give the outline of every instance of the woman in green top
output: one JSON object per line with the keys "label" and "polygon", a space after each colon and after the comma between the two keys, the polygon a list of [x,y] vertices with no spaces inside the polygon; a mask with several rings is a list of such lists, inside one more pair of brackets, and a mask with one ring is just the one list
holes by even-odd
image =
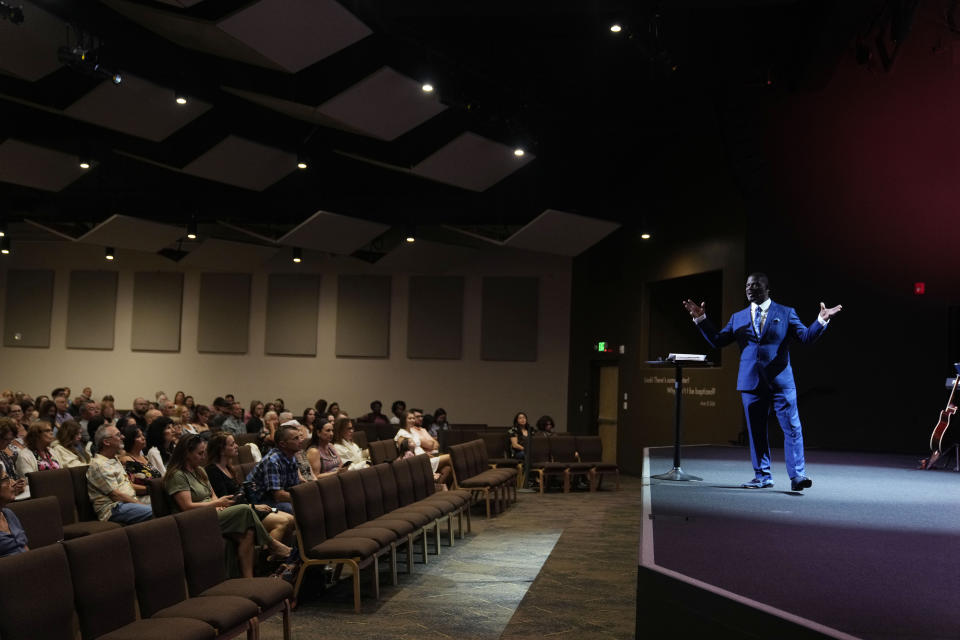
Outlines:
{"label": "woman in green top", "polygon": [[167,469],[163,479],[165,490],[173,499],[173,510],[178,512],[196,508],[216,508],[222,534],[236,543],[236,552],[240,576],[253,577],[255,545],[266,546],[272,553],[274,559],[283,559],[290,555],[291,549],[268,534],[250,505],[236,503],[233,496],[218,497],[213,491],[204,469],[206,458],[206,441],[198,435],[187,434],[179,441],[167,465]]}

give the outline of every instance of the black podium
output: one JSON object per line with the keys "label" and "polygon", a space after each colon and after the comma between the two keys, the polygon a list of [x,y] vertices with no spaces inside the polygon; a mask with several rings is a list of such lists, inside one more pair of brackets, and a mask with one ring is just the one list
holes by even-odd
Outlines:
{"label": "black podium", "polygon": [[673,468],[668,473],[650,476],[655,479],[677,481],[699,481],[703,479],[685,472],[681,467],[681,456],[680,452],[681,442],[681,435],[682,391],[683,386],[682,377],[682,371],[684,367],[704,368],[713,366],[713,362],[705,361],[681,360],[656,360],[646,361],[647,365],[659,368],[671,367],[675,369],[675,410],[674,420],[675,432]]}

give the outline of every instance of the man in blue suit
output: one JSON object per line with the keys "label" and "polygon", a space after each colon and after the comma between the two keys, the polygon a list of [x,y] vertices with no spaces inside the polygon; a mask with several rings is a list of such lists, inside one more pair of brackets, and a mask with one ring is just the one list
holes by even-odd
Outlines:
{"label": "man in blue suit", "polygon": [[753,272],[746,281],[746,296],[751,305],[733,314],[725,327],[719,331],[705,315],[705,302],[698,305],[688,299],[683,304],[712,348],[719,348],[735,342],[740,346],[741,354],[737,390],[741,392],[749,436],[754,478],[740,486],[756,489],[774,486],[770,469],[770,450],[767,431],[767,421],[771,403],[784,434],[784,457],[793,492],[812,487],[812,480],[806,476],[802,432],[797,406],[796,389],[789,356],[789,349],[793,342],[812,343],[822,334],[831,318],[842,310],[842,305],[827,309],[821,301],[819,316],[810,326],[803,325],[794,309],[777,304],[770,299],[767,275]]}

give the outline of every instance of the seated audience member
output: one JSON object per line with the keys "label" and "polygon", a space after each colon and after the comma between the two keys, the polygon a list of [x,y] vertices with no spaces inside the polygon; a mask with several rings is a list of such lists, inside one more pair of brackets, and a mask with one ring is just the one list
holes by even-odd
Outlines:
{"label": "seated audience member", "polygon": [[196,406],[195,400],[192,395],[185,396],[183,404],[190,409],[194,410]]}
{"label": "seated audience member", "polygon": [[400,400],[395,400],[391,406],[391,415],[388,421],[392,424],[404,424],[401,420],[401,415],[406,409],[406,405],[404,401]]}
{"label": "seated audience member", "polygon": [[175,405],[180,406],[185,406],[185,402],[186,396],[184,392],[179,390],[175,392],[174,400],[173,401]]}
{"label": "seated audience member", "polygon": [[229,412],[226,418],[221,425],[221,431],[229,433],[233,435],[238,435],[246,432],[246,426],[243,420],[243,408],[239,402],[232,402],[229,407]]}
{"label": "seated audience member", "polygon": [[554,435],[554,420],[549,415],[544,415],[539,418],[536,424],[538,435],[543,435],[550,436]]}
{"label": "seated audience member", "polygon": [[188,434],[178,444],[169,462],[169,466],[163,480],[165,490],[173,498],[173,511],[178,512],[198,508],[212,508],[216,509],[222,535],[236,543],[237,559],[240,569],[232,568],[231,574],[249,578],[253,577],[255,546],[267,547],[275,559],[284,559],[291,554],[291,549],[268,534],[251,506],[247,504],[236,504],[233,495],[217,496],[211,486],[204,468],[207,444],[200,436]]}
{"label": "seated audience member", "polygon": [[220,431],[223,423],[230,416],[230,404],[222,397],[218,396],[213,400],[212,407],[212,413],[207,423],[212,431]]}
{"label": "seated audience member", "polygon": [[39,415],[38,420],[47,422],[53,426],[56,426],[57,407],[54,401],[48,399],[39,404],[38,407]]}
{"label": "seated audience member", "polygon": [[274,411],[270,410],[265,412],[263,418],[263,428],[260,433],[261,450],[265,451],[269,451],[269,449],[274,447],[276,434],[279,427],[279,423],[278,414]]}
{"label": "seated audience member", "polygon": [[[306,454],[314,476],[318,478],[335,474],[340,471],[343,463],[337,451],[332,444],[334,436],[334,425],[326,423],[315,431],[310,441],[310,445]],[[340,418],[341,421],[349,422],[349,418]]]}
{"label": "seated audience member", "polygon": [[416,445],[412,438],[401,436],[395,440],[398,451],[398,459],[410,458],[416,455],[415,451]]}
{"label": "seated audience member", "polygon": [[26,489],[26,479],[19,474],[16,470],[16,461],[19,455],[19,449],[13,449],[11,445],[15,440],[18,429],[18,425],[11,417],[2,417],[0,420],[0,469],[4,470],[6,474],[11,480],[15,497]]}
{"label": "seated audience member", "polygon": [[316,427],[320,416],[313,407],[305,409],[302,416],[299,420],[300,424],[306,428],[309,434],[312,434]]}
{"label": "seated audience member", "polygon": [[6,506],[15,500],[15,481],[8,474],[3,467],[0,467],[0,557],[21,553],[29,550],[27,537],[24,529],[17,516]]}
{"label": "seated audience member", "polygon": [[[299,425],[301,437],[301,450],[297,452],[296,456],[301,482],[311,481],[316,479],[310,462],[308,458],[307,451],[310,447],[312,442],[312,435],[303,425]],[[297,424],[297,420],[292,420],[288,424]]]}
{"label": "seated audience member", "polygon": [[354,429],[353,421],[349,418],[340,418],[334,424],[333,446],[340,458],[345,463],[350,462],[350,469],[361,469],[368,466],[368,459],[363,450],[353,441]]}
{"label": "seated audience member", "polygon": [[448,422],[446,412],[442,407],[435,410],[433,417],[433,423],[428,430],[433,438],[439,438],[439,432],[443,431],[447,431],[451,428]]}
{"label": "seated audience member", "polygon": [[335,419],[341,415],[341,410],[340,406],[338,402],[334,401],[335,402],[331,402],[327,409],[327,414],[333,415]]}
{"label": "seated audience member", "polygon": [[327,408],[328,404],[326,400],[321,398],[316,401],[314,407],[316,411],[318,416],[325,416],[327,413]]}
{"label": "seated audience member", "polygon": [[511,457],[521,460],[525,458],[525,447],[529,436],[528,427],[528,420],[526,414],[522,412],[518,412],[513,419],[513,424],[507,433],[510,441],[510,451]]}
{"label": "seated audience member", "polygon": [[[112,401],[103,401],[100,406],[99,414],[103,419],[103,424],[116,424],[117,416],[115,407]],[[94,433],[96,429],[90,429],[88,424],[87,432],[89,437],[92,438],[92,433]]]}
{"label": "seated audience member", "polygon": [[61,392],[61,394],[54,397],[54,402],[56,409],[55,419],[56,426],[58,426],[67,420],[72,420],[73,416],[69,410],[69,398],[65,393]]}
{"label": "seated audience member", "polygon": [[378,400],[374,400],[370,405],[371,412],[359,418],[358,421],[361,422],[379,424],[389,424],[390,422],[389,418],[382,413],[382,403]]}
{"label": "seated audience member", "polygon": [[191,433],[202,435],[210,431],[208,422],[211,412],[207,406],[203,405],[196,405],[192,413],[192,419],[188,424],[188,428],[185,430]]}
{"label": "seated audience member", "polygon": [[153,517],[152,507],[139,502],[134,488],[130,481],[126,471],[117,456],[123,445],[123,439],[118,429],[114,426],[102,425],[94,434],[95,447],[98,452],[94,457],[87,470],[88,495],[100,520],[130,524],[147,520]]}
{"label": "seated audience member", "polygon": [[94,401],[89,399],[84,401],[79,408],[77,421],[81,428],[82,437],[84,442],[90,440],[88,428],[89,421],[100,413],[99,405]]}
{"label": "seated audience member", "polygon": [[59,428],[56,441],[51,446],[51,451],[58,455],[63,467],[74,467],[87,465],[90,461],[90,457],[83,445],[82,432],[80,424],[71,419],[62,423]]}
{"label": "seated audience member", "polygon": [[155,420],[147,427],[146,435],[147,458],[153,468],[157,470],[163,475],[166,471],[166,465],[171,456],[176,444],[173,426],[169,418],[162,417]]}
{"label": "seated audience member", "polygon": [[279,414],[284,412],[286,409],[284,400],[281,398],[276,398],[274,402],[275,408],[274,410]]}
{"label": "seated audience member", "polygon": [[[239,448],[233,435],[218,432],[211,437],[207,446],[207,463],[205,470],[214,494],[222,496],[243,496],[237,501],[246,503],[246,496],[234,475],[232,465],[237,459]],[[295,519],[291,514],[280,511],[274,512],[272,508],[265,504],[253,504],[254,510],[271,537],[282,542],[294,531]]]}
{"label": "seated audience member", "polygon": [[162,478],[162,473],[152,465],[144,453],[146,445],[146,439],[139,427],[134,423],[125,427],[122,432],[124,453],[119,458],[133,487],[138,501],[142,504],[150,504],[150,494],[146,479],[151,478]]}
{"label": "seated audience member", "polygon": [[[24,439],[30,422],[25,417],[25,411],[22,404],[16,403],[9,405],[8,417],[13,421],[15,429],[14,440],[10,443],[10,447],[14,450],[18,451],[25,446]],[[27,404],[28,409],[32,409],[32,405]]]}
{"label": "seated audience member", "polygon": [[245,433],[260,434],[264,427],[263,416],[265,411],[264,404],[258,400],[253,400],[250,405],[250,416],[245,425]]}
{"label": "seated audience member", "polygon": [[428,453],[435,456],[438,452],[438,442],[432,438],[428,432],[418,425],[418,418],[413,410],[402,412],[401,416],[404,426],[400,428],[394,438],[395,442],[401,437],[412,439],[415,445],[415,454]]}
{"label": "seated audience member", "polygon": [[136,397],[133,402],[133,409],[126,415],[134,418],[140,428],[145,430],[147,426],[145,416],[150,407],[149,401],[142,397]]}
{"label": "seated audience member", "polygon": [[21,450],[16,462],[18,476],[24,477],[30,472],[54,469],[59,469],[64,466],[56,452],[50,449],[55,439],[52,422],[38,420],[31,424],[25,439],[25,448]]}
{"label": "seated audience member", "polygon": [[281,426],[276,433],[276,447],[267,453],[256,465],[247,476],[246,480],[255,483],[252,498],[255,503],[263,503],[291,514],[293,513],[289,489],[301,482],[296,456],[297,452],[301,450],[301,434],[299,426]]}

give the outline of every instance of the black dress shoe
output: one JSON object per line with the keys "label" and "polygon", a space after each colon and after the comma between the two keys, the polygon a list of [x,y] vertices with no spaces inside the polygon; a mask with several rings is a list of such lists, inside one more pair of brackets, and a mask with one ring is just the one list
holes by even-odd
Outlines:
{"label": "black dress shoe", "polygon": [[792,491],[801,491],[806,488],[810,488],[812,485],[812,480],[806,477],[802,476],[798,476],[791,479],[791,485]]}

